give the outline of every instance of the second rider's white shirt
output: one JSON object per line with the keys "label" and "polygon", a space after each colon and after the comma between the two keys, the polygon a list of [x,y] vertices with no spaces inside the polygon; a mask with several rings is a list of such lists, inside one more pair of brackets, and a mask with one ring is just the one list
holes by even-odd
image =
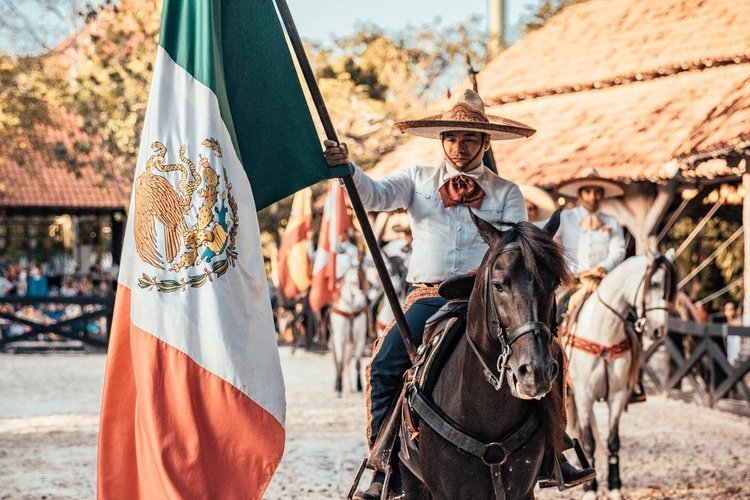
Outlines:
{"label": "second rider's white shirt", "polygon": [[[397,172],[382,179],[374,180],[355,166],[353,177],[365,208],[369,211],[391,211],[405,208],[410,216],[413,237],[411,258],[407,278],[408,282],[440,282],[455,275],[464,274],[478,267],[488,248],[487,244],[482,240],[471,218],[468,206],[460,205],[445,208],[438,190],[445,180],[457,175],[458,171],[444,161],[436,167],[414,166]],[[483,165],[463,174],[473,177],[486,193],[480,209],[471,209],[481,218],[502,229],[501,222],[518,222],[527,218],[525,201],[517,185],[497,175]]]}

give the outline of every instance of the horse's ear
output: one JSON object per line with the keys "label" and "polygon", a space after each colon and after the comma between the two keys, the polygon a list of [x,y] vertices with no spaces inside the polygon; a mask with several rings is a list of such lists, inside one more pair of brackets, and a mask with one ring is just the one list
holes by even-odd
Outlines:
{"label": "horse's ear", "polygon": [[559,207],[550,217],[545,225],[543,229],[551,235],[554,236],[559,228],[560,222],[560,218],[561,210]]}
{"label": "horse's ear", "polygon": [[473,221],[476,226],[481,237],[488,245],[492,245],[494,241],[496,241],[502,237],[502,232],[490,223],[480,218],[471,210],[469,210]]}

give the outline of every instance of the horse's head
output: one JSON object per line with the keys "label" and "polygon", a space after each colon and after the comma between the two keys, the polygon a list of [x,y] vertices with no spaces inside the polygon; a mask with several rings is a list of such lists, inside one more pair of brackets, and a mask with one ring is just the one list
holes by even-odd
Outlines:
{"label": "horse's head", "polygon": [[668,315],[670,307],[673,303],[675,298],[677,281],[675,268],[669,258],[662,254],[656,254],[650,261],[643,279],[642,291],[637,311],[640,323],[635,325],[650,339],[657,339],[665,335],[667,329]]}
{"label": "horse's head", "polygon": [[477,273],[469,305],[468,329],[470,337],[485,353],[497,358],[496,368],[500,377],[507,377],[514,395],[525,399],[542,397],[550,390],[560,368],[551,354],[552,334],[549,327],[553,320],[556,289],[562,281],[568,281],[570,276],[560,248],[553,238],[559,224],[559,212],[556,212],[543,230],[527,222],[508,224],[509,229],[500,231],[491,224],[475,216],[473,218],[481,236],[490,247]]}

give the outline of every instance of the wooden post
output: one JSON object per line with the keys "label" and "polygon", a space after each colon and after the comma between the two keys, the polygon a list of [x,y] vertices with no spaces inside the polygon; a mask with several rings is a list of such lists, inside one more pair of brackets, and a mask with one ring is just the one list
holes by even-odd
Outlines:
{"label": "wooden post", "polygon": [[[747,250],[750,249],[750,231],[745,229],[743,238],[744,242],[744,270],[743,279],[744,283],[743,316],[743,326],[750,326],[750,252]],[[750,227],[750,159],[746,156],[743,160],[744,164],[744,173],[742,178],[744,191],[742,219],[743,227]]]}

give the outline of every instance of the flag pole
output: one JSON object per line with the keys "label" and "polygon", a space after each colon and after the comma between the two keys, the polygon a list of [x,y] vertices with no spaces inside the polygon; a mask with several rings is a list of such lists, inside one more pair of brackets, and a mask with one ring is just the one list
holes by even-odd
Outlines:
{"label": "flag pole", "polygon": [[[382,256],[365,210],[351,174],[342,178],[357,218],[360,224],[362,232],[384,289],[385,295],[394,314],[395,320],[412,363],[415,358],[415,349],[410,339],[408,325]],[[339,142],[338,137],[329,115],[310,64],[290,12],[287,5],[286,0],[274,0],[278,9],[304,78],[328,140]]]}

